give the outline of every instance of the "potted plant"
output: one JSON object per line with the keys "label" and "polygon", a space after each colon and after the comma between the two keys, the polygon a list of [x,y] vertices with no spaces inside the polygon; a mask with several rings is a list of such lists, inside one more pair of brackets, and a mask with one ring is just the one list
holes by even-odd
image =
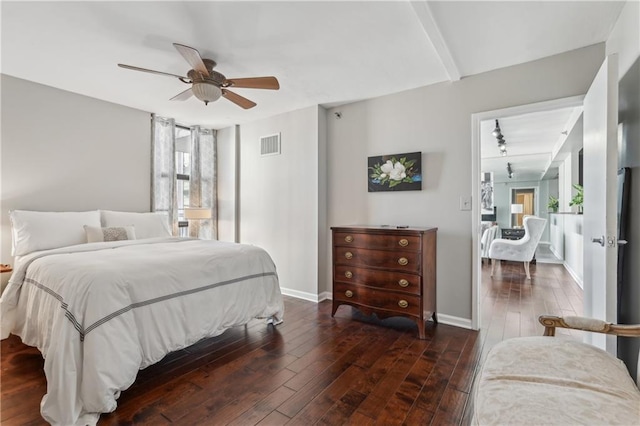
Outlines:
{"label": "potted plant", "polygon": [[577,192],[576,193],[572,199],[569,204],[571,206],[575,206],[574,205],[578,207],[578,213],[582,213],[583,209],[583,186],[578,184],[574,184],[573,187]]}
{"label": "potted plant", "polygon": [[549,196],[548,206],[547,204],[547,206],[550,212],[556,213],[558,211],[559,205],[559,199],[553,196]]}

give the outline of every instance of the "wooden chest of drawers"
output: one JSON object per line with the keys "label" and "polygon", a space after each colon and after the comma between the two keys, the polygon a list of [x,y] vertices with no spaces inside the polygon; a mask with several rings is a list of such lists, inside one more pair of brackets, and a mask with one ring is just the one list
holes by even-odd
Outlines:
{"label": "wooden chest of drawers", "polygon": [[333,316],[342,303],[354,306],[369,315],[374,313],[380,318],[402,316],[414,320],[418,326],[419,337],[425,339],[425,321],[431,318],[437,323],[436,308],[436,244],[437,228],[403,228],[355,226],[351,227],[333,227]]}

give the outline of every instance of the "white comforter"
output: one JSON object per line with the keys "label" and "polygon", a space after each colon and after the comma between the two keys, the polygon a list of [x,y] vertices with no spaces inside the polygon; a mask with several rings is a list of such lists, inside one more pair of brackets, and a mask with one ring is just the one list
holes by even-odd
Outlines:
{"label": "white comforter", "polygon": [[160,360],[169,352],[186,347],[203,338],[220,334],[229,327],[245,324],[253,318],[272,318],[279,323],[283,314],[283,304],[274,264],[266,251],[253,246],[190,239],[161,238],[145,240],[87,244],[35,253],[23,257],[16,263],[13,275],[0,301],[2,339],[16,333],[26,344],[38,347],[45,358],[44,368],[47,379],[47,392],[41,403],[41,415],[52,424],[95,424],[100,413],[114,411],[120,392],[132,385],[139,370]]}

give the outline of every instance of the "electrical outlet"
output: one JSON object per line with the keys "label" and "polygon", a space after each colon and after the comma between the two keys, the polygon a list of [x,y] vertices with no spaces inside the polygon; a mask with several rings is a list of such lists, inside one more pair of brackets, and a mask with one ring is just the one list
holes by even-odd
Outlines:
{"label": "electrical outlet", "polygon": [[460,204],[459,209],[462,211],[469,211],[472,209],[471,198],[470,196],[461,196],[459,202]]}

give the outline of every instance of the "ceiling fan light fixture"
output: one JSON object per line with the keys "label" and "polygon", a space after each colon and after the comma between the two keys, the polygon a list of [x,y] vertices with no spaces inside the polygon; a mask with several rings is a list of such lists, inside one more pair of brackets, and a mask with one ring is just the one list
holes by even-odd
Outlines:
{"label": "ceiling fan light fixture", "polygon": [[221,97],[222,93],[220,88],[214,84],[207,82],[195,82],[192,87],[193,95],[198,99],[202,101],[206,104],[217,101]]}
{"label": "ceiling fan light fixture", "polygon": [[212,69],[217,65],[213,59],[202,58],[197,49],[178,43],[172,44],[193,69],[188,71],[187,77],[179,75],[122,64],[117,65],[122,68],[178,78],[182,82],[192,86],[170,99],[172,101],[184,101],[194,96],[206,104],[217,101],[221,96],[244,109],[249,109],[255,107],[256,103],[227,89],[228,87],[277,90],[281,87],[276,77],[272,76],[228,79],[222,74]]}

